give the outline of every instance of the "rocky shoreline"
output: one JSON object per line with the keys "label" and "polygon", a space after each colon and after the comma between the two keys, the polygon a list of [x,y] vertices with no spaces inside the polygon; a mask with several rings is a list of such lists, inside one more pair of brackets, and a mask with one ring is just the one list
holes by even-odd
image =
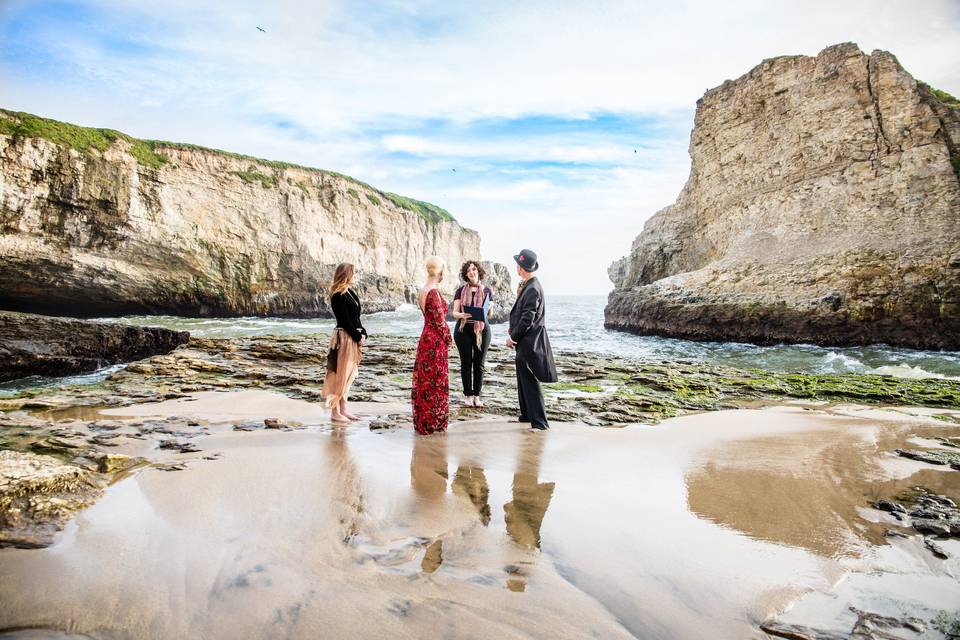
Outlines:
{"label": "rocky shoreline", "polygon": [[[169,353],[134,362],[98,383],[22,390],[0,399],[0,449],[7,450],[0,464],[2,505],[0,546],[36,547],[48,544],[72,513],[93,501],[104,487],[138,466],[149,465],[176,471],[189,459],[203,460],[202,438],[209,434],[205,421],[180,417],[128,420],[104,419],[98,409],[182,398],[204,391],[267,390],[319,404],[328,338],[319,334],[282,337],[270,336],[230,339],[193,339]],[[550,420],[606,427],[656,423],[664,419],[689,413],[803,401],[936,407],[960,410],[960,382],[934,379],[914,380],[875,375],[815,375],[744,370],[684,362],[640,362],[587,353],[558,353],[557,361],[561,382],[545,386]],[[351,399],[384,403],[383,407],[407,406],[416,339],[381,336],[367,347]],[[489,352],[484,414],[512,416],[516,415],[515,380],[511,351],[494,345]],[[409,411],[387,411],[368,422],[370,430],[409,428]],[[241,431],[299,427],[264,417],[260,421],[236,423],[233,428]],[[454,399],[451,418],[453,422],[478,418],[480,410],[458,406]],[[905,457],[923,456],[922,449],[898,452]],[[457,371],[456,354],[451,354],[451,371]],[[948,424],[957,423],[952,414],[943,414]],[[929,456],[956,455],[933,451]]]}

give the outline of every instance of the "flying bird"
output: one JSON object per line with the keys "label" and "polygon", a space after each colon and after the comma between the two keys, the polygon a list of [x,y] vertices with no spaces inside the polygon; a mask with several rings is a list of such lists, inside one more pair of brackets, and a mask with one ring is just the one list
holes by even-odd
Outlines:
{"label": "flying bird", "polygon": [[261,32],[262,32],[266,33],[265,29],[264,29],[259,26],[255,27]]}

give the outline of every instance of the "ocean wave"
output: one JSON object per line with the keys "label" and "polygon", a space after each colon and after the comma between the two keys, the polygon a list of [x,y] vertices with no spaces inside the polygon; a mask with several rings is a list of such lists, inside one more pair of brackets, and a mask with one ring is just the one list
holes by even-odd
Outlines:
{"label": "ocean wave", "polygon": [[896,377],[916,379],[929,378],[955,380],[960,380],[960,376],[949,376],[939,373],[927,371],[920,367],[907,364],[894,364],[876,367],[868,372],[883,375],[888,375]]}

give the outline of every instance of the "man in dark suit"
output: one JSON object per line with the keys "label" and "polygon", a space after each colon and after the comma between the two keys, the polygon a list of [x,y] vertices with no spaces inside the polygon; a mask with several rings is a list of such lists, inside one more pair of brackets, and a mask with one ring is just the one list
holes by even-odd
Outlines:
{"label": "man in dark suit", "polygon": [[543,430],[549,429],[540,382],[557,382],[557,375],[552,352],[545,326],[545,301],[542,287],[534,274],[539,267],[536,254],[527,249],[514,256],[521,282],[516,300],[511,310],[507,346],[515,349],[520,417],[520,422],[529,422],[534,429]]}

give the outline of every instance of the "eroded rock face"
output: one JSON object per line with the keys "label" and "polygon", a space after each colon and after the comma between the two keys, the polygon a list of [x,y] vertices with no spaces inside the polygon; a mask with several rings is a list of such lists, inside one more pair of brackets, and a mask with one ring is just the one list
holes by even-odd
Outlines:
{"label": "eroded rock face", "polygon": [[734,340],[760,343],[799,342],[846,345],[880,342],[923,348],[960,349],[960,110],[943,102],[904,71],[893,55],[878,50],[867,56],[851,43],[828,48],[815,57],[793,56],[767,60],[742,77],[707,92],[699,102],[690,144],[691,174],[676,203],[653,215],[633,244],[630,255],[614,263],[608,272],[615,285],[606,309],[606,326],[637,332],[706,340]]}
{"label": "eroded rock face", "polygon": [[[136,144],[120,136],[102,152],[92,148],[82,152],[43,138],[0,134],[0,306],[8,309],[81,316],[135,313],[168,313],[197,316],[263,315],[288,316],[329,316],[326,287],[338,262],[352,262],[359,270],[357,281],[367,312],[397,308],[404,301],[407,288],[422,283],[424,260],[437,254],[453,265],[480,256],[478,234],[448,219],[431,220],[386,194],[339,174],[296,167],[180,145],[153,145],[155,163],[138,162]],[[0,118],[16,119],[19,115],[0,111]]]}
{"label": "eroded rock face", "polygon": [[168,353],[189,339],[189,332],[160,328],[91,322],[10,312],[0,312],[0,382],[16,379],[32,375],[61,376],[93,371],[106,366],[140,359],[155,355]]}

